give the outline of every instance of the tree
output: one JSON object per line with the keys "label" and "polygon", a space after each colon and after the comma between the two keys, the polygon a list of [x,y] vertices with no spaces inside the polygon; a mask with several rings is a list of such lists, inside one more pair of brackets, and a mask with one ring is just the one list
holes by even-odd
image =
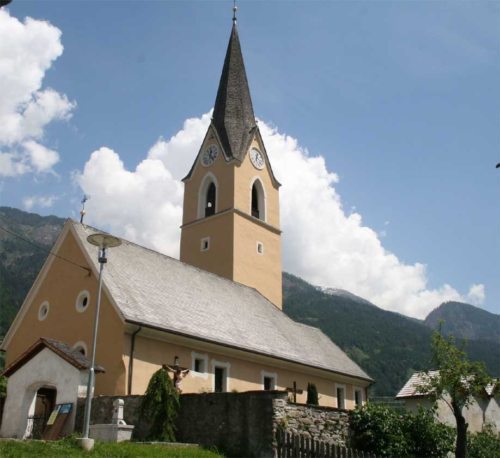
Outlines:
{"label": "tree", "polygon": [[486,386],[493,381],[487,374],[483,363],[469,361],[463,349],[456,346],[455,339],[452,335],[446,337],[441,334],[441,328],[433,334],[432,343],[433,363],[437,371],[426,371],[423,383],[418,386],[419,393],[429,393],[436,401],[440,399],[444,401],[452,411],[456,421],[456,439],[455,454],[457,458],[465,458],[467,454],[467,431],[468,425],[463,414],[463,409],[472,403],[475,396],[482,396]]}
{"label": "tree", "polygon": [[307,398],[306,403],[309,404],[314,405],[318,405],[319,403],[318,398],[318,394],[316,386],[312,383],[308,383],[307,388]]}
{"label": "tree", "polygon": [[174,424],[179,405],[179,395],[172,382],[168,374],[166,367],[163,367],[152,375],[140,407],[140,417],[152,426],[151,427],[146,439],[150,440],[167,441],[175,441]]}

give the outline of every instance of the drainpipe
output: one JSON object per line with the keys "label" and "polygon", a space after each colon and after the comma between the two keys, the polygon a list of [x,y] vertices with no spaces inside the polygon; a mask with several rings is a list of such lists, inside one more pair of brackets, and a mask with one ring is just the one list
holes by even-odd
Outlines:
{"label": "drainpipe", "polygon": [[135,339],[137,334],[142,330],[142,326],[139,326],[135,332],[131,335],[131,343],[129,360],[128,373],[128,385],[127,394],[131,396],[132,388],[133,366],[134,355],[135,345]]}

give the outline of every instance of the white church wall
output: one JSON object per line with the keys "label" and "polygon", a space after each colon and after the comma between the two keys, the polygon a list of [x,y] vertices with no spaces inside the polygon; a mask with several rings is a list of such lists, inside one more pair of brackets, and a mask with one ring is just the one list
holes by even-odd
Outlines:
{"label": "white church wall", "polygon": [[82,372],[57,355],[49,349],[45,348],[26,363],[9,377],[7,388],[7,396],[4,408],[2,427],[0,431],[0,437],[10,437],[23,438],[27,430],[28,418],[34,412],[36,393],[40,387],[49,387],[57,389],[56,404],[73,403],[73,409],[63,432],[68,433],[73,430],[78,392],[83,380]]}

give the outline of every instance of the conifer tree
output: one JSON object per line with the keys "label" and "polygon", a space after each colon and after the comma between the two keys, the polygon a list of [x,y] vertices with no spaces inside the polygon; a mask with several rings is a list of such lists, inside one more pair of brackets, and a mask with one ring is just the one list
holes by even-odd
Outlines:
{"label": "conifer tree", "polygon": [[152,425],[146,438],[147,440],[168,441],[175,441],[175,421],[179,406],[179,395],[172,382],[165,367],[163,367],[153,374],[150,380],[140,408],[140,417],[144,421]]}

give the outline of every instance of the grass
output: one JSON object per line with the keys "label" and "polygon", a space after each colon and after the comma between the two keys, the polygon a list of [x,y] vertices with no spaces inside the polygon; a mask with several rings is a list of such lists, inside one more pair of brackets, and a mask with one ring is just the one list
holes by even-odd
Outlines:
{"label": "grass", "polygon": [[113,443],[104,443],[96,442],[94,449],[90,452],[83,451],[78,444],[75,438],[71,437],[58,441],[31,441],[9,440],[0,440],[0,457],[5,458],[33,457],[40,458],[54,458],[58,457],[71,458],[75,457],[110,458],[124,458],[139,457],[151,458],[155,457],[170,458],[219,458],[224,456],[216,452],[196,447],[178,447],[169,445],[167,446],[159,444],[144,444],[131,442]]}

